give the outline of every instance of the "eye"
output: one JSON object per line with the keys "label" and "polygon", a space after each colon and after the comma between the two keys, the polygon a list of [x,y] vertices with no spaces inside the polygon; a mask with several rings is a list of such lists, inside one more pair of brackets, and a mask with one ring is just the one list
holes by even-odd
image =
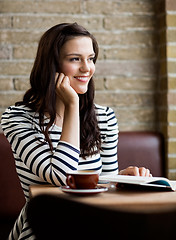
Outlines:
{"label": "eye", "polygon": [[77,57],[73,58],[70,59],[71,62],[77,61],[81,60]]}
{"label": "eye", "polygon": [[94,61],[95,57],[92,57],[87,60],[91,61]]}

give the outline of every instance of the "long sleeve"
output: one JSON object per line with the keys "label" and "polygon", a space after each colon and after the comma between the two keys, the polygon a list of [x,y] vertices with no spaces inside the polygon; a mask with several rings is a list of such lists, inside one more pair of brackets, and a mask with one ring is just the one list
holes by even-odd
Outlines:
{"label": "long sleeve", "polygon": [[118,127],[117,120],[115,116],[114,111],[110,108],[107,107],[102,113],[100,108],[99,113],[99,118],[98,123],[99,123],[102,140],[102,150],[100,153],[102,164],[102,171],[101,175],[110,174],[118,174],[118,167],[117,154],[118,134]]}
{"label": "long sleeve", "polygon": [[[55,151],[51,152],[48,144],[45,140],[45,138],[39,126],[39,116],[30,110],[30,109],[23,106],[15,107],[12,106],[7,109],[3,115],[1,123],[4,133],[11,145],[15,161],[17,173],[27,201],[29,200],[29,186],[36,184],[46,184],[50,183],[57,186],[65,184],[66,177],[66,173],[72,170],[94,170],[101,174],[114,174],[118,173],[117,152],[118,130],[117,121],[113,111],[109,108],[98,106],[96,107],[96,111],[102,142],[102,151],[99,153],[88,157],[86,160],[79,157],[80,151],[74,146],[60,140],[62,129],[53,125],[49,131],[50,137]],[[15,224],[10,236],[16,236],[15,240],[20,238],[18,237],[25,237],[32,233],[30,227],[29,227],[25,209],[27,205],[26,204]]]}
{"label": "long sleeve", "polygon": [[[58,141],[58,135],[55,145],[55,149],[52,153],[49,147],[49,144],[45,141],[44,136],[41,132],[37,121],[38,121],[37,117],[29,111],[17,108],[19,107],[9,107],[5,112],[2,117],[2,121],[1,122],[4,133],[11,145],[12,150],[16,161],[17,169],[21,166],[21,170],[27,167],[26,172],[30,172],[37,176],[41,179],[49,183],[56,185],[65,184],[66,173],[71,170],[76,170],[78,166],[79,154],[79,150],[73,146],[67,143],[62,141]],[[54,133],[57,134],[57,132]]]}

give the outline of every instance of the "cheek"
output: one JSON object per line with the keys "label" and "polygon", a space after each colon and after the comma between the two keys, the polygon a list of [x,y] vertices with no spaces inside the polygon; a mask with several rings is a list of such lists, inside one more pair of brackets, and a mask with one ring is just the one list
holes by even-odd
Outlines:
{"label": "cheek", "polygon": [[70,75],[74,75],[74,73],[76,70],[75,66],[73,65],[67,64],[63,64],[61,68],[61,70],[64,74],[65,75],[69,76]]}
{"label": "cheek", "polygon": [[91,74],[93,75],[95,71],[95,68],[96,70],[94,63],[91,69]]}

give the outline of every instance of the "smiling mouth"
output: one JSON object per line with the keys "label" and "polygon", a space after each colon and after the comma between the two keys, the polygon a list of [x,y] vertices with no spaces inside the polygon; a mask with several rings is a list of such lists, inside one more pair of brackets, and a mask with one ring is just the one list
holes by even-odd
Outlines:
{"label": "smiling mouth", "polygon": [[90,77],[88,76],[75,76],[74,78],[78,80],[78,81],[85,82],[89,81]]}

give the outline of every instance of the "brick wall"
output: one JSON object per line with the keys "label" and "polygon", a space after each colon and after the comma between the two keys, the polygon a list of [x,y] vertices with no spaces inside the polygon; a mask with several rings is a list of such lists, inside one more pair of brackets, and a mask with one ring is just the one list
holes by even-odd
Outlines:
{"label": "brick wall", "polygon": [[167,39],[167,74],[168,80],[167,78],[168,86],[168,139],[168,157],[169,177],[173,179],[176,179],[176,1],[172,0],[167,0],[166,3],[166,13],[167,19],[166,17],[167,29],[167,35],[166,33]]}
{"label": "brick wall", "polygon": [[29,0],[15,0],[11,1],[7,0],[4,1],[0,0],[0,7],[1,14],[0,18],[1,36],[0,54],[1,58],[0,65],[0,112],[2,113],[6,107],[22,97],[23,93],[28,87],[28,78],[36,51],[38,40],[45,30],[58,23],[65,22],[77,22],[83,25],[95,35],[100,45],[100,53],[96,73],[96,102],[100,104],[107,105],[113,107],[118,116],[121,130],[155,130],[155,104],[154,100],[157,74],[156,67],[157,61],[154,5],[152,0],[128,0],[123,1],[105,0],[60,0],[56,1],[52,0]]}
{"label": "brick wall", "polygon": [[158,86],[157,90],[158,94],[158,102],[157,106],[158,116],[158,130],[163,133],[165,137],[166,153],[166,157],[167,163],[166,170],[169,178],[176,179],[176,0],[157,0],[157,12],[159,40],[158,49],[159,68],[158,81]]}
{"label": "brick wall", "polygon": [[[176,107],[175,103],[176,81],[175,67],[176,63],[176,15],[173,6],[175,0],[72,0],[0,0],[0,116],[5,108],[21,98],[29,85],[28,79],[36,52],[38,40],[45,30],[58,23],[65,22],[77,22],[85,27],[94,34],[99,43],[100,49],[99,59],[97,63],[96,74],[96,103],[106,105],[113,107],[119,120],[120,130],[157,130],[163,132],[166,138],[166,144],[168,164],[170,177],[175,176],[176,162],[176,155],[175,151],[176,147]],[[165,1],[167,2],[167,11],[165,8]],[[168,39],[169,45],[165,40]]]}

